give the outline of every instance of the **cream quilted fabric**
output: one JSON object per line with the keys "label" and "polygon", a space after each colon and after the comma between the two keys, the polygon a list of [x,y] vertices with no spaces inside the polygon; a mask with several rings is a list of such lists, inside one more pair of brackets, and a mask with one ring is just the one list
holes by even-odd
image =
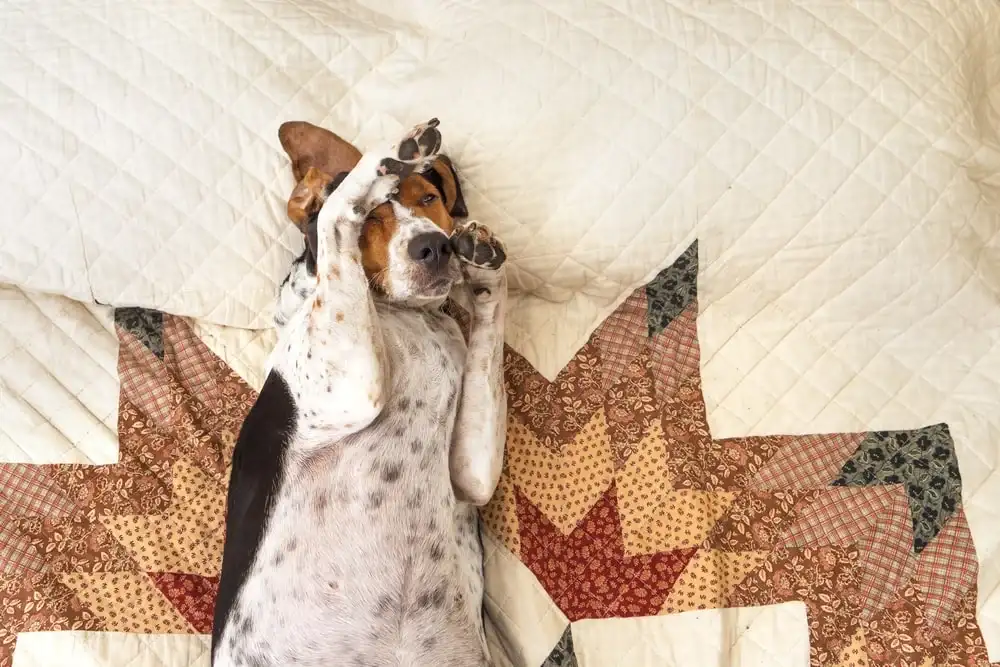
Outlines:
{"label": "cream quilted fabric", "polygon": [[[1000,477],[997,473],[1000,411],[1000,4],[993,0],[890,0],[848,1],[556,0],[111,0],[99,3],[0,3],[0,194],[0,282],[86,301],[148,306],[201,319],[212,348],[245,360],[242,372],[252,377],[269,335],[230,329],[267,327],[273,292],[300,240],[283,216],[292,178],[275,136],[278,123],[295,117],[322,124],[365,146],[429,116],[440,116],[447,146],[464,178],[470,210],[507,239],[513,266],[508,342],[551,378],[620,299],[700,238],[700,330],[709,418],[715,435],[911,427],[948,420],[959,448],[968,514],[982,565],[980,621],[994,660],[1000,659]],[[524,597],[498,593],[491,604],[523,638],[554,632]]]}

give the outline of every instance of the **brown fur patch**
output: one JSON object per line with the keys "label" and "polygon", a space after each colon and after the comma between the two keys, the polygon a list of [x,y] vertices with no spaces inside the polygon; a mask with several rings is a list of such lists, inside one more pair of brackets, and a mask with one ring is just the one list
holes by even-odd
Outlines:
{"label": "brown fur patch", "polygon": [[305,175],[296,185],[287,203],[287,215],[302,232],[306,232],[304,225],[310,213],[321,207],[323,194],[332,177],[311,166]]}

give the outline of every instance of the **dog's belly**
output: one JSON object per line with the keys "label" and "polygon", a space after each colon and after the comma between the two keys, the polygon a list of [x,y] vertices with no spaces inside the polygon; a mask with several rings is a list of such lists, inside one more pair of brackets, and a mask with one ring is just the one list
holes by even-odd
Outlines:
{"label": "dog's belly", "polygon": [[456,500],[449,480],[448,455],[460,388],[465,346],[454,322],[411,311],[379,312],[392,372],[391,393],[381,416],[367,429],[310,455],[290,459],[254,564],[239,595],[216,658],[217,665],[331,665],[331,658],[344,665],[486,665],[482,631],[482,552],[475,509]]}

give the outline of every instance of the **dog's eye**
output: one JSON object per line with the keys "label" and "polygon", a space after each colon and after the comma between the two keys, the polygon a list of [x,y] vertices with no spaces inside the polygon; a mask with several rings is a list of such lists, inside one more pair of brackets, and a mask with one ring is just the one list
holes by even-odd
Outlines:
{"label": "dog's eye", "polygon": [[438,199],[438,196],[434,194],[425,194],[420,200],[420,206],[427,206],[429,205]]}

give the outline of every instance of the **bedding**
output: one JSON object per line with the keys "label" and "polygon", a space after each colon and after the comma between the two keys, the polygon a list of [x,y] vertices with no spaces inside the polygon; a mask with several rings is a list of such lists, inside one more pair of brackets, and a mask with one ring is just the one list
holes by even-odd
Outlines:
{"label": "bedding", "polygon": [[[498,665],[894,665],[989,665],[988,653],[976,617],[978,560],[963,502],[963,481],[948,424],[932,424],[909,430],[717,439],[709,431],[702,392],[697,314],[698,249],[696,243],[610,315],[552,383],[516,352],[507,348],[508,436],[504,468],[495,498],[483,510],[489,640]],[[0,557],[4,612],[0,626],[0,665],[70,664],[119,665],[157,660],[166,646],[165,664],[208,665],[206,649],[223,542],[225,493],[235,436],[256,392],[181,318],[146,309],[115,309],[118,348],[120,461],[110,466],[0,464]],[[209,331],[217,348],[235,353],[259,347],[237,331]]]}
{"label": "bedding", "polygon": [[[21,477],[4,510],[26,522],[98,515],[86,486],[52,487],[48,474],[110,475],[100,488],[128,505],[141,488],[174,489],[173,465],[152,458],[130,468],[122,408],[135,367],[185,405],[213,401],[176,378],[222,361],[241,401],[259,383],[274,290],[301,241],[283,216],[292,178],[275,136],[279,122],[296,117],[325,125],[364,147],[426,117],[439,116],[471,210],[509,243],[512,288],[507,337],[517,399],[564,430],[538,435],[515,413],[504,487],[487,514],[490,637],[502,664],[610,664],[628,647],[633,664],[807,664],[894,664],[894,636],[928,664],[985,659],[982,646],[1000,661],[1000,476],[996,469],[1000,435],[1000,236],[1000,5],[993,0],[842,2],[559,1],[162,0],[58,3],[26,0],[0,6],[0,177],[0,458]],[[207,659],[192,620],[148,591],[165,625],[122,626],[60,580],[40,594],[18,587],[3,627],[35,630],[12,656],[23,664],[54,664],[67,655],[106,666]],[[935,535],[911,522],[911,552],[904,556],[901,486],[872,469],[876,484],[839,476],[853,451],[871,458],[879,440],[945,444],[961,475],[944,479],[956,509]],[[523,548],[541,535],[562,546],[599,530],[612,513],[611,478],[622,546],[580,581],[595,588],[612,564],[653,568],[658,589],[629,589],[645,606],[570,589],[552,572],[576,562]],[[683,387],[702,398],[696,431],[679,456],[705,451],[737,461],[718,481],[695,465],[683,475],[650,454],[672,437],[617,418],[627,397],[660,415]],[[814,607],[825,581],[817,574],[802,593],[772,579],[792,565],[814,573],[835,556],[837,575],[860,586],[862,601],[845,602],[839,587],[821,593],[866,611],[847,645],[824,643]],[[584,352],[602,378],[653,368],[618,398],[600,381],[608,437],[579,443],[568,432],[601,433],[558,388],[578,372]],[[47,541],[23,535],[5,538],[1,572],[55,574]],[[775,523],[748,548],[707,541],[725,522]],[[216,442],[193,464],[210,477],[225,462],[224,428],[208,408],[198,407]],[[186,544],[156,547],[178,575],[212,578]],[[198,349],[198,361],[170,371],[163,337],[140,332],[170,330]],[[892,521],[864,527],[828,512],[844,507],[879,507]],[[639,505],[685,518],[692,535],[665,533]],[[102,567],[133,575],[154,563],[116,551]],[[120,515],[147,517],[135,533],[155,542],[165,507]],[[706,599],[663,602],[648,616],[654,598],[702,586],[713,591]],[[872,568],[885,566],[901,597],[869,587]],[[66,624],[34,608],[37,599],[81,614]],[[124,331],[154,354],[131,362]],[[790,446],[826,462],[820,471],[789,455]],[[762,568],[771,579],[754,591],[740,585]],[[150,442],[155,449],[185,431],[172,425]],[[681,348],[664,348],[664,331],[679,331]],[[559,477],[569,491],[554,495],[542,483]],[[196,610],[209,593],[191,583]],[[612,529],[598,546],[618,549]],[[647,337],[638,331],[645,297]],[[586,452],[556,458],[570,444]],[[681,645],[696,636],[701,654]]]}

